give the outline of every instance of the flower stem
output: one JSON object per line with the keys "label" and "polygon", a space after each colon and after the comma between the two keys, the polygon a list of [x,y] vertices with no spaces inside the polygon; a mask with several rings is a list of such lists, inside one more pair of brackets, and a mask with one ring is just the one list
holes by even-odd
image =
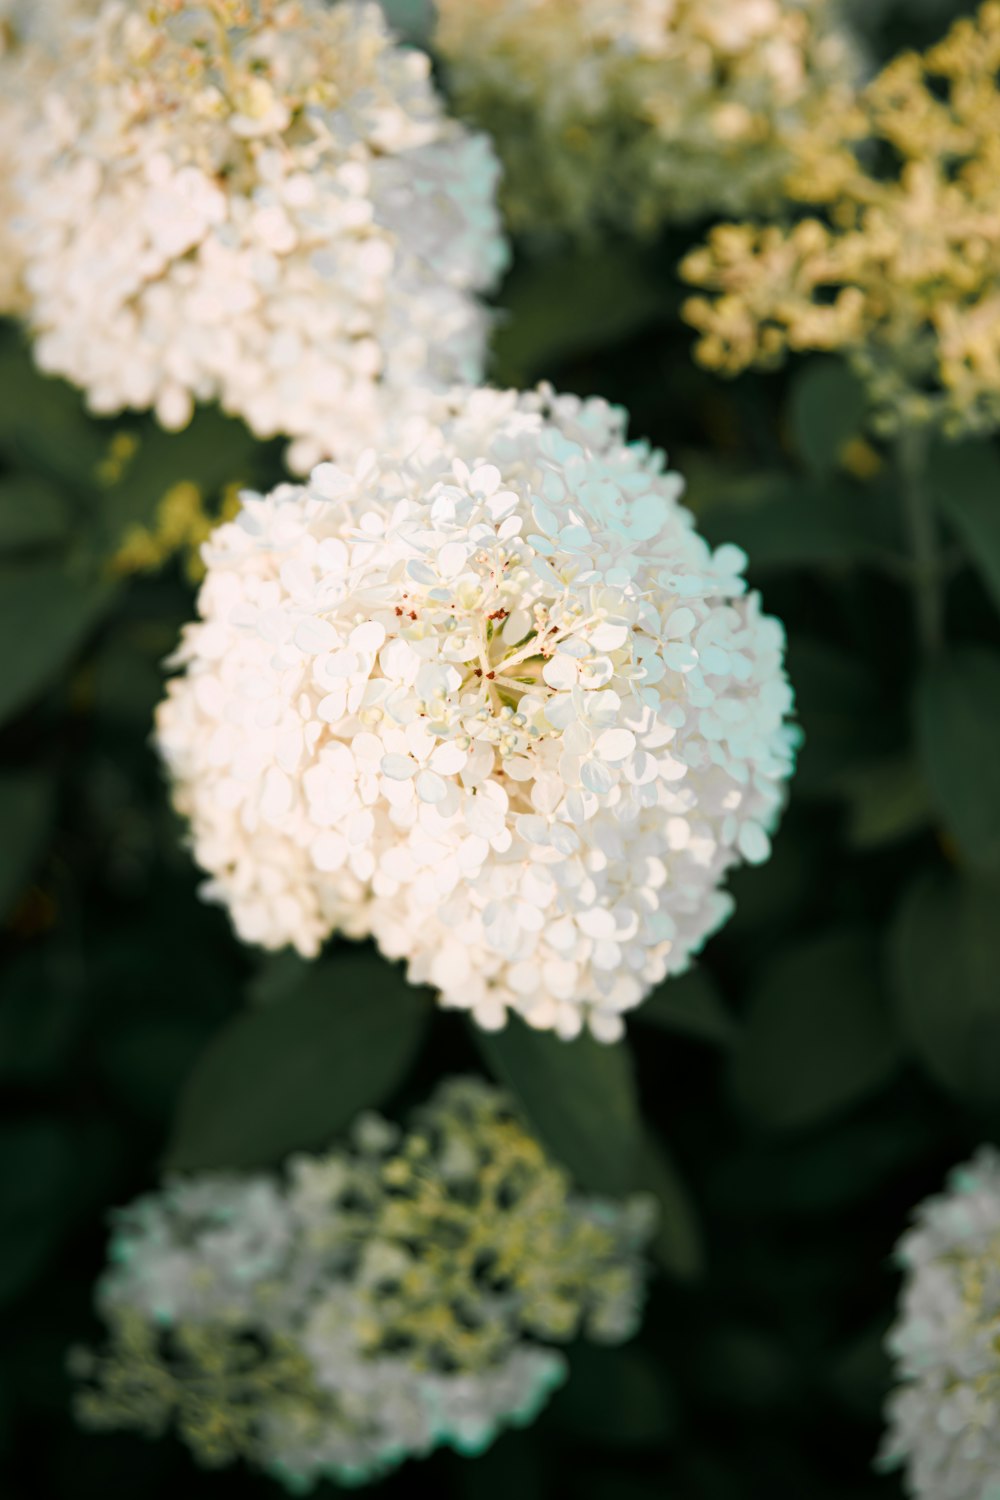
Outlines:
{"label": "flower stem", "polygon": [[929,657],[938,653],[944,643],[942,575],[938,552],[938,533],[933,510],[933,504],[926,482],[926,465],[929,434],[925,428],[906,428],[897,439],[897,463],[901,484],[901,496],[912,556],[911,578],[917,634],[923,651]]}

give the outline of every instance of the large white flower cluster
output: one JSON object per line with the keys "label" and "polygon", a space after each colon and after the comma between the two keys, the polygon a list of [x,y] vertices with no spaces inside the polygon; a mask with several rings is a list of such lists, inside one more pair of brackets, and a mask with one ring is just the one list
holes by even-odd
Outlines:
{"label": "large white flower cluster", "polygon": [[1000,1152],[983,1147],[972,1162],[952,1173],[947,1192],[920,1205],[914,1227],[901,1240],[897,1254],[906,1274],[899,1318],[887,1341],[900,1384],[891,1397],[888,1410],[889,1428],[879,1460],[885,1468],[904,1467],[907,1492],[921,1500],[996,1500],[1000,1495]]}
{"label": "large white flower cluster", "polygon": [[813,121],[843,106],[858,68],[854,45],[840,21],[836,0],[437,0],[438,25],[435,37],[459,111],[493,133],[505,165],[505,205],[513,223],[525,229],[587,230],[598,224],[647,230],[672,220],[772,207],[778,202],[791,138]]}
{"label": "large white flower cluster", "polygon": [[425,408],[434,390],[481,377],[488,317],[476,294],[492,286],[507,257],[493,200],[498,168],[487,138],[471,134],[444,114],[424,53],[396,45],[377,5],[354,0],[163,0],[151,7],[105,0],[95,17],[74,27],[16,145],[18,200],[14,226],[26,254],[27,315],[39,365],[82,386],[95,412],[152,407],[165,427],[183,427],[196,401],[218,400],[262,437],[291,436],[290,462],[302,473],[323,457],[357,455],[393,418]]}
{"label": "large white flower cluster", "polygon": [[375,937],[386,956],[407,959],[410,979],[437,987],[446,1006],[468,1009],[484,1028],[502,1027],[509,1009],[569,1039],[587,1022],[602,1041],[620,1037],[623,1015],[669,972],[677,972],[731,909],[719,882],[738,859],[764,860],[796,744],[783,665],[783,629],[745,589],[739,548],[710,549],[677,499],[683,483],[646,444],[625,444],[625,413],[605,403],[540,392],[457,391],[433,425],[346,468],[319,466],[308,484],[245,497],[239,519],[218,529],[206,546],[199,622],[187,627],[157,729],[179,810],[191,819],[195,858],[213,876],[206,893],[227,905],[244,940],[314,955],[332,930]]}
{"label": "large white flower cluster", "polygon": [[155,1437],[174,1424],[201,1461],[215,1465],[243,1456],[302,1494],[322,1478],[357,1484],[444,1443],[470,1453],[482,1451],[502,1427],[530,1421],[567,1372],[565,1357],[551,1345],[582,1335],[613,1344],[631,1336],[639,1321],[645,1276],[643,1250],[653,1228],[651,1201],[640,1197],[621,1204],[575,1196],[563,1171],[547,1160],[502,1093],[473,1078],[444,1083],[405,1136],[378,1116],[364,1115],[355,1125],[353,1149],[291,1160],[286,1178],[209,1174],[174,1180],[120,1213],[98,1302],[111,1328],[111,1346],[101,1355],[76,1355],[76,1368],[88,1383],[79,1401],[80,1417],[93,1427],[135,1427]]}

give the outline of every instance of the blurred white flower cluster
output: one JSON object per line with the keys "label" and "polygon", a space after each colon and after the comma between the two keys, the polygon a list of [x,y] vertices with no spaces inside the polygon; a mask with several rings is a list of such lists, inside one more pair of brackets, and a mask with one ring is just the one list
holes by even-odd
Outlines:
{"label": "blurred white flower cluster", "polygon": [[48,47],[56,43],[77,18],[96,10],[100,0],[0,0],[0,56],[5,56],[27,44],[39,43]]}
{"label": "blurred white flower cluster", "polygon": [[493,133],[505,165],[505,203],[511,222],[519,228],[585,231],[598,225],[650,230],[665,222],[766,208],[778,202],[791,139],[811,123],[844,106],[859,68],[857,53],[834,0],[439,0],[435,46],[444,58],[458,111]]}
{"label": "blurred white flower cluster", "polygon": [[889,1428],[879,1459],[884,1468],[904,1467],[907,1492],[921,1500],[996,1500],[1000,1493],[1000,1152],[984,1147],[970,1163],[952,1173],[946,1194],[929,1199],[918,1209],[915,1226],[901,1240],[897,1254],[906,1274],[899,1319],[890,1334],[888,1344],[900,1383],[888,1407]]}
{"label": "blurred white flower cluster", "polygon": [[79,19],[94,12],[100,0],[0,0],[0,317],[24,311],[23,268],[26,248],[15,234],[13,225],[17,202],[14,190],[17,144],[29,126],[32,109],[51,78],[58,46],[69,38]]}
{"label": "blurred white flower cluster", "polygon": [[378,439],[391,419],[424,409],[436,389],[481,378],[488,317],[476,294],[492,286],[507,257],[493,200],[498,170],[489,142],[446,118],[424,54],[395,44],[378,6],[358,0],[162,0],[148,7],[108,0],[66,31],[42,88],[33,83],[12,144],[16,208],[11,221],[23,259],[23,303],[40,367],[81,385],[96,413],[151,407],[167,428],[183,427],[196,401],[218,400],[262,437],[291,436],[290,462],[302,473],[324,456],[350,457]]}
{"label": "blurred white flower cluster", "polygon": [[195,858],[213,876],[206,893],[226,904],[245,940],[313,955],[332,930],[375,937],[386,956],[407,959],[410,980],[438,988],[444,1005],[470,1010],[484,1028],[502,1027],[509,1009],[570,1039],[586,1023],[605,1042],[622,1035],[622,1016],[669,972],[678,972],[731,909],[719,882],[737,860],[764,860],[796,744],[783,665],[783,629],[745,589],[739,548],[709,549],[678,500],[683,483],[646,444],[625,444],[625,413],[601,400],[557,396],[545,388],[530,394],[484,390],[455,394],[434,423],[346,469],[320,465],[307,485],[244,497],[242,514],[207,543],[199,622],[188,627],[177,660],[184,668],[158,712],[158,738],[181,812],[191,819]]}
{"label": "blurred white flower cluster", "polygon": [[621,1204],[579,1197],[523,1127],[503,1094],[473,1078],[444,1083],[405,1135],[376,1115],[363,1115],[354,1126],[352,1149],[290,1160],[286,1178],[207,1174],[174,1181],[120,1213],[98,1301],[112,1334],[103,1354],[76,1353],[74,1364],[87,1385],[79,1397],[80,1416],[92,1427],[133,1427],[155,1437],[174,1424],[200,1461],[213,1466],[243,1456],[302,1494],[322,1478],[357,1484],[444,1443],[471,1454],[483,1450],[503,1426],[528,1422],[567,1373],[565,1357],[550,1346],[582,1335],[617,1343],[636,1331],[644,1293],[643,1249],[653,1228],[651,1203],[642,1197]]}

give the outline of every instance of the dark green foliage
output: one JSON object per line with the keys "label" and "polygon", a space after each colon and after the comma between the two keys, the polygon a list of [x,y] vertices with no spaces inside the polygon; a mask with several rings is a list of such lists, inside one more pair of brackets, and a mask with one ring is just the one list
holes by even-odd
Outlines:
{"label": "dark green foliage", "polygon": [[1000,490],[1000,458],[993,443],[983,441],[954,445],[938,444],[930,456],[930,476],[935,500],[941,512],[967,547],[970,558],[979,570],[995,601],[1000,605],[1000,507],[996,504]]}
{"label": "dark green foliage", "polygon": [[371,948],[336,950],[329,959],[318,960],[298,982],[266,1008],[243,1011],[222,1029],[200,1056],[181,1093],[166,1161],[173,1170],[277,1164],[293,1149],[318,1149],[342,1132],[362,1109],[380,1106],[408,1070],[429,1017],[430,998],[408,985],[400,968],[387,966]]}
{"label": "dark green foliage", "polygon": [[0,914],[5,915],[13,902],[21,893],[36,863],[44,852],[53,818],[53,784],[45,774],[32,771],[14,771],[0,778],[0,827],[3,831],[3,840],[0,844]]}
{"label": "dark green foliage", "polygon": [[930,664],[918,680],[916,706],[918,747],[931,797],[962,857],[971,865],[992,871],[1000,867],[1000,651],[977,646],[952,649]]}
{"label": "dark green foliage", "polygon": [[708,972],[699,965],[681,976],[673,977],[652,993],[643,1004],[635,1020],[725,1046],[731,1045],[737,1034],[738,1029]]}
{"label": "dark green foliage", "polygon": [[900,1025],[905,1040],[932,1076],[971,1108],[1000,1112],[1000,890],[1000,880],[927,872],[920,874],[906,890],[890,934],[890,955]]}
{"label": "dark green foliage", "polygon": [[797,374],[790,393],[789,412],[796,447],[806,465],[820,475],[837,471],[845,447],[863,432],[867,401],[863,389],[848,367],[840,359],[814,360]]}
{"label": "dark green foliage", "polygon": [[890,1079],[900,1061],[900,1046],[880,987],[877,942],[863,930],[844,927],[787,948],[765,967],[750,998],[745,1026],[733,1058],[732,1083],[736,1101],[750,1121],[778,1130],[811,1125],[856,1103]]}
{"label": "dark green foliage", "polygon": [[582,1185],[599,1192],[622,1195],[637,1186],[642,1142],[641,1116],[629,1052],[626,1048],[603,1046],[586,1034],[566,1043],[550,1032],[535,1032],[519,1020],[513,1018],[500,1033],[483,1033],[477,1028],[473,1037],[489,1069],[515,1095],[540,1138]]}
{"label": "dark green foliage", "polygon": [[529,260],[515,267],[508,280],[494,340],[491,379],[498,385],[525,386],[549,375],[553,362],[598,350],[660,320],[664,314],[668,291],[656,275],[647,255],[627,244],[567,253],[557,257]]}
{"label": "dark green foliage", "polygon": [[9,644],[0,683],[0,719],[7,719],[41,693],[77,650],[111,600],[112,585],[100,577],[72,571],[66,554],[34,561],[12,560],[0,568],[0,632]]}

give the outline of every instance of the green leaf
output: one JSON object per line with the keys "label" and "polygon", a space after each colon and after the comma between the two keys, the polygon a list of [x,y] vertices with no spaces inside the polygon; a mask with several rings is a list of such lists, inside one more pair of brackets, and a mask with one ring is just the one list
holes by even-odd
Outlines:
{"label": "green leaf", "polygon": [[884,1083],[899,1065],[900,1049],[880,984],[877,946],[868,934],[845,929],[804,943],[780,953],[765,972],[752,997],[741,1040],[734,1054],[731,1080],[736,1100],[746,1114],[762,1125],[779,1130],[809,1126],[856,1103]]}
{"label": "green leaf", "polygon": [[36,369],[29,353],[17,336],[0,338],[0,389],[4,393],[0,408],[0,449],[10,456],[16,467],[31,469],[64,482],[75,490],[87,489],[106,448],[106,432],[87,414],[81,392],[59,379],[44,376]]}
{"label": "green leaf", "polygon": [[127,1107],[143,1118],[158,1124],[169,1119],[183,1082],[206,1043],[206,1033],[211,1027],[189,1016],[140,1016],[115,1027],[99,1044],[98,1055],[104,1074]]}
{"label": "green leaf", "polygon": [[253,473],[258,447],[245,425],[213,408],[198,408],[189,425],[178,433],[167,433],[150,420],[143,425],[135,455],[126,461],[120,480],[105,488],[101,497],[101,512],[107,534],[117,542],[132,524],[148,525],[153,522],[159,503],[170,488],[182,482],[192,482],[207,496],[231,482],[246,482]]}
{"label": "green leaf", "polygon": [[727,880],[727,889],[736,905],[726,928],[727,934],[737,936],[738,942],[768,952],[778,934],[783,935],[799,913],[810,904],[823,877],[821,864],[816,858],[815,844],[795,823],[786,820],[775,842],[771,858],[762,866],[745,865],[731,872]]}
{"label": "green leaf", "polygon": [[638,1350],[598,1348],[579,1342],[570,1353],[570,1375],[565,1386],[554,1397],[551,1408],[552,1421],[581,1442],[593,1442],[628,1447],[642,1447],[661,1444],[673,1437],[677,1422],[676,1402],[662,1366]]}
{"label": "green leaf", "polygon": [[932,808],[928,788],[921,769],[912,756],[901,755],[852,769],[842,778],[842,792],[848,808],[848,840],[852,847],[862,849],[881,847],[925,829],[931,820]]}
{"label": "green leaf", "polygon": [[790,415],[796,447],[808,466],[816,473],[827,473],[837,468],[844,446],[862,430],[868,405],[863,387],[846,364],[837,358],[811,361],[797,376],[793,384],[790,401]]}
{"label": "green leaf", "polygon": [[981,647],[963,647],[951,650],[925,670],[918,684],[916,708],[918,746],[933,801],[966,861],[981,869],[1000,869],[1000,653]]}
{"label": "green leaf", "polygon": [[723,520],[716,526],[714,518],[750,514],[766,508],[777,499],[792,496],[797,481],[783,469],[749,468],[746,464],[695,448],[682,450],[676,457],[685,477],[684,504],[697,518],[700,530],[709,536],[714,545],[727,541]]}
{"label": "green leaf", "polygon": [[470,1463],[465,1453],[453,1467],[449,1477],[453,1483],[447,1493],[463,1500],[510,1500],[513,1495],[519,1500],[547,1500],[542,1460],[545,1441],[534,1426],[524,1430],[508,1430],[499,1434],[489,1445],[488,1453],[480,1462]]}
{"label": "green leaf", "polygon": [[323,1146],[344,1129],[359,1111],[379,1105],[400,1082],[413,1060],[431,1012],[426,995],[407,984],[402,971],[365,948],[338,950],[330,959],[314,962],[302,984],[284,999],[238,1016],[217,1035],[197,1062],[183,1092],[166,1162],[171,1169],[194,1170],[209,1167],[248,1167],[275,1163],[292,1150]]}
{"label": "green leaf", "polygon": [[961,444],[939,443],[931,452],[928,468],[931,486],[940,510],[964,544],[971,560],[980,572],[996,603],[1000,608],[1000,458],[993,444],[984,440]]}
{"label": "green leaf", "polygon": [[844,778],[854,768],[870,764],[889,748],[885,696],[865,660],[815,639],[792,636],[788,644],[787,669],[796,697],[796,710],[804,736],[794,782],[794,792],[799,796],[837,797]]}
{"label": "green leaf", "polygon": [[771,1412],[786,1399],[796,1376],[794,1362],[773,1329],[763,1331],[752,1325],[734,1321],[707,1331],[707,1335],[699,1346],[699,1367],[713,1403],[737,1406]]}
{"label": "green leaf", "polygon": [[9,643],[0,680],[0,721],[9,717],[41,693],[75,653],[111,599],[113,588],[105,581],[75,574],[62,561],[38,561],[0,567],[0,636]]}
{"label": "green leaf", "polygon": [[627,245],[584,249],[573,254],[525,261],[518,265],[505,284],[501,311],[493,341],[492,380],[499,385],[522,385],[551,374],[567,358],[618,341],[664,312],[664,291],[638,249]]}
{"label": "green leaf", "polygon": [[680,1280],[689,1281],[700,1277],[704,1268],[704,1256],[700,1226],[693,1203],[671,1157],[651,1132],[647,1132],[642,1147],[637,1179],[643,1189],[651,1193],[657,1199],[658,1219],[652,1249],[663,1271]]}
{"label": "green leaf", "polygon": [[586,1033],[567,1043],[550,1032],[535,1031],[513,1015],[501,1032],[489,1033],[475,1026],[472,1033],[489,1069],[518,1101],[535,1132],[580,1185],[601,1193],[624,1194],[637,1186],[643,1138],[630,1052],[624,1044],[604,1045]]}
{"label": "green leaf", "polygon": [[116,623],[116,628],[103,639],[92,663],[90,707],[96,716],[126,727],[133,736],[146,737],[153,719],[154,709],[164,693],[163,662],[176,643],[176,633],[167,626],[128,626]]}
{"label": "green leaf", "polygon": [[730,1045],[736,1037],[737,1026],[706,971],[698,965],[682,975],[670,977],[644,1001],[635,1013],[635,1019],[666,1030],[675,1031],[724,1046]]}
{"label": "green leaf", "polygon": [[25,1083],[45,1082],[57,1076],[68,1064],[73,1041],[79,1029],[81,1011],[79,991],[67,973],[60,950],[46,945],[32,945],[8,961],[0,988],[0,1078]]}
{"label": "green leaf", "polygon": [[0,774],[0,917],[4,916],[25,889],[47,844],[54,815],[54,785],[45,773],[33,771],[20,771]]}
{"label": "green leaf", "polygon": [[33,475],[15,475],[0,481],[0,551],[16,551],[46,547],[63,542],[67,539],[72,523],[72,511],[61,491],[51,484]]}
{"label": "green leaf", "polygon": [[60,1239],[72,1206],[72,1193],[76,1162],[70,1133],[54,1119],[38,1118],[0,1126],[0,1303],[18,1295],[42,1269]]}
{"label": "green leaf", "polygon": [[849,1410],[871,1423],[879,1422],[886,1392],[892,1382],[892,1362],[887,1346],[888,1324],[886,1318],[880,1318],[855,1338],[834,1358],[830,1372],[829,1383],[834,1396]]}
{"label": "green leaf", "polygon": [[285,949],[280,952],[265,955],[256,973],[247,986],[247,999],[253,1006],[268,1006],[274,1003],[280,1003],[306,980],[312,964],[292,949]]}
{"label": "green leaf", "polygon": [[746,550],[753,573],[798,567],[844,566],[863,560],[884,544],[869,494],[845,479],[805,480],[775,474],[769,486],[755,485],[737,502],[707,503],[701,518],[702,529],[711,543],[733,542]]}
{"label": "green leaf", "polygon": [[1000,927],[997,921],[1000,885],[997,879],[969,879],[936,872],[922,874],[906,892],[891,930],[890,955],[897,1011],[904,1038],[937,1083],[975,1107],[991,1108],[1000,1104]]}

